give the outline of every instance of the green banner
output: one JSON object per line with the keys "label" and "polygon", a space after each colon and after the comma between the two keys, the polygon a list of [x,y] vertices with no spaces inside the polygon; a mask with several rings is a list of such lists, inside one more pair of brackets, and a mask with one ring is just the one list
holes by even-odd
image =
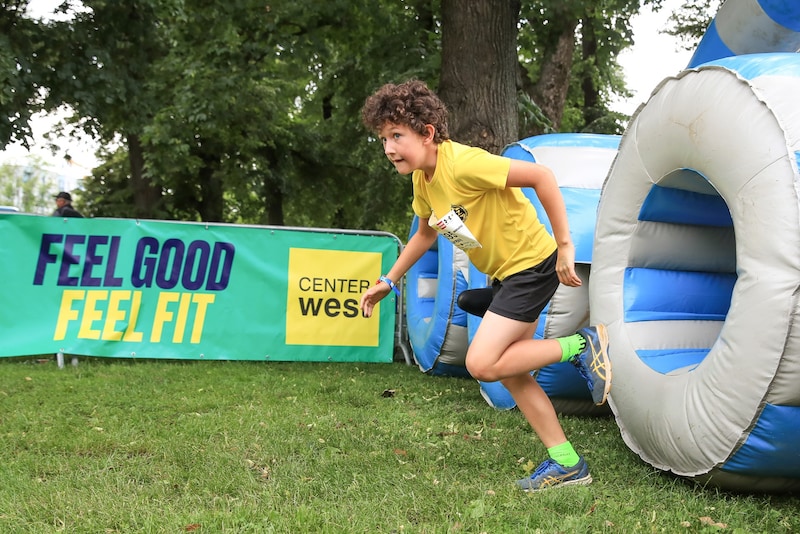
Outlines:
{"label": "green banner", "polygon": [[111,219],[68,219],[17,214],[0,214],[0,274],[4,289],[0,294],[0,357],[54,353],[112,357],[227,360],[389,362],[393,361],[396,295],[388,296],[371,318],[364,318],[358,307],[360,296],[397,258],[399,241],[389,234],[360,234],[344,231]]}

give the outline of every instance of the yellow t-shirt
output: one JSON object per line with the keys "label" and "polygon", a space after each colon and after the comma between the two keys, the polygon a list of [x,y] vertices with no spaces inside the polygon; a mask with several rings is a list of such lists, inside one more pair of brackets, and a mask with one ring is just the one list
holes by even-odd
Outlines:
{"label": "yellow t-shirt", "polygon": [[552,254],[557,248],[555,240],[538,219],[535,208],[518,187],[505,188],[511,159],[492,154],[482,149],[464,145],[451,141],[446,141],[439,145],[436,168],[431,180],[427,181],[422,171],[414,171],[412,178],[414,193],[412,208],[425,225],[433,214],[437,220],[453,210],[482,247],[464,249],[473,263],[480,271],[502,281],[508,276],[539,264]]}

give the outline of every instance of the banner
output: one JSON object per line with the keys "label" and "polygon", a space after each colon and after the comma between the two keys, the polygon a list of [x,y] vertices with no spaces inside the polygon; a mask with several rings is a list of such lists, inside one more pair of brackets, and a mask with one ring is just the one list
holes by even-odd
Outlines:
{"label": "banner", "polygon": [[390,234],[341,231],[117,219],[74,219],[17,214],[0,214],[0,281],[0,357],[54,353],[112,357],[227,360],[392,362],[394,352],[396,295],[389,294],[369,319],[359,311],[359,298],[396,260],[400,241]]}

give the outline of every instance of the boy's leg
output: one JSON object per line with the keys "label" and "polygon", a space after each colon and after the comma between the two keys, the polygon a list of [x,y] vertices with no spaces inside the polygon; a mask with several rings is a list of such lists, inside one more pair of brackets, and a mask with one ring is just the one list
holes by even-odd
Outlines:
{"label": "boy's leg", "polygon": [[502,380],[502,384],[506,387],[516,402],[518,408],[546,448],[550,449],[567,441],[567,439],[551,401],[542,388],[530,373],[524,374]]}
{"label": "boy's leg", "polygon": [[501,382],[509,391],[517,402],[517,406],[547,449],[549,456],[530,476],[517,481],[518,486],[525,491],[538,491],[560,486],[590,484],[592,479],[585,460],[579,456],[567,439],[551,401],[547,395],[531,374],[527,373],[519,376],[505,379]]}
{"label": "boy's leg", "polygon": [[[514,369],[515,359],[524,361],[511,376],[503,376],[501,382],[509,391],[523,415],[547,449],[554,447],[567,441],[554,408],[548,396],[530,373],[534,368],[536,358],[523,358],[519,344],[531,341],[538,322],[526,323],[502,317],[489,312],[481,323],[469,348],[467,356],[468,370],[470,361],[477,361],[481,364],[495,357],[510,369]],[[560,359],[560,344],[554,342],[558,350],[554,357]],[[484,344],[476,343],[480,339],[485,339],[488,343]],[[533,350],[540,347],[538,343],[532,346]],[[548,343],[541,348],[548,349]],[[484,336],[488,330],[489,336]],[[511,350],[511,355],[505,355]]]}
{"label": "boy's leg", "polygon": [[561,360],[562,351],[560,343],[555,339],[536,340],[532,339],[538,322],[528,323],[507,318],[487,310],[469,346],[465,362],[468,370],[474,378],[489,382],[501,380],[528,373]]}
{"label": "boy's leg", "polygon": [[[501,377],[487,380],[484,376],[471,375],[479,380],[492,381],[500,380],[509,391],[528,422],[547,448],[563,443],[566,439],[554,408],[546,394],[530,373],[535,367],[537,359],[524,356],[517,347],[521,342],[532,341],[538,322],[526,323],[502,317],[488,312],[481,323],[468,350],[467,359],[467,367],[471,373],[482,366],[486,367],[494,360],[495,364],[502,359],[502,366],[510,370],[517,369]],[[557,350],[554,358],[560,358],[560,345],[554,341]],[[540,344],[538,344],[533,346],[534,351]],[[548,348],[546,343],[543,348]],[[551,357],[546,355],[541,358]]]}
{"label": "boy's leg", "polygon": [[[500,380],[509,391],[528,422],[552,457],[539,466],[531,477],[518,481],[518,486],[527,491],[536,491],[562,485],[587,484],[592,480],[585,461],[577,455],[565,435],[549,397],[531,375],[531,371],[560,360],[563,351],[557,340],[532,340],[538,322],[527,323],[506,318],[487,311],[476,333],[467,353],[467,367],[475,378],[489,381]],[[556,458],[566,462],[560,464]]]}

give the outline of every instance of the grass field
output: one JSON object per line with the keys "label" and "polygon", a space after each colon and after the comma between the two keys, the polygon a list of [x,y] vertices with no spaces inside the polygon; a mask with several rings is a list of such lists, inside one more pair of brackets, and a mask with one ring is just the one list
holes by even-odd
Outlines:
{"label": "grass field", "polygon": [[702,487],[651,468],[625,447],[613,418],[563,417],[568,437],[591,465],[594,484],[529,494],[518,491],[512,482],[545,458],[545,450],[517,411],[501,412],[488,407],[473,380],[431,377],[403,364],[348,364],[130,361],[82,359],[77,367],[58,368],[54,361],[16,359],[0,362],[0,533],[172,533],[189,532],[222,533],[342,533],[701,532],[770,533],[800,531],[800,496],[735,494]]}

